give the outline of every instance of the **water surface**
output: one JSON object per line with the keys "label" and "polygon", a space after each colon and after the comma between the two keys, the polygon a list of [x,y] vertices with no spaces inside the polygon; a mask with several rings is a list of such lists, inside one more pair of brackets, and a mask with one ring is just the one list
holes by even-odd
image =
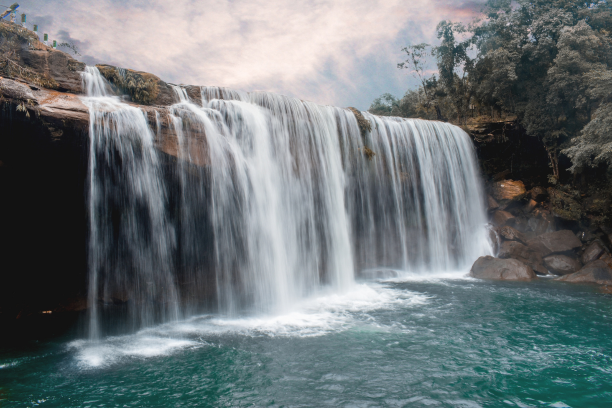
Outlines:
{"label": "water surface", "polygon": [[208,315],[144,330],[132,335],[109,337],[95,343],[79,339],[64,339],[4,349],[0,355],[0,407],[41,406],[85,407],[110,406],[184,407],[188,406],[357,407],[513,407],[569,406],[575,407],[609,407],[612,399],[612,298],[591,288],[548,281],[533,283],[497,283],[455,278],[421,280],[404,278],[383,282],[362,282],[343,295],[328,293],[309,299],[280,315],[227,318],[217,315]]}

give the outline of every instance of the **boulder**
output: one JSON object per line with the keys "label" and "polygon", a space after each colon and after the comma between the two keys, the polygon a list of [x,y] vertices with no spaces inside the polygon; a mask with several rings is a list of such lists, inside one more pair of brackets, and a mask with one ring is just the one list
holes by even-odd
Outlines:
{"label": "boulder", "polygon": [[604,285],[608,285],[612,284],[612,269],[603,260],[596,260],[584,266],[584,267],[577,272],[558,278],[559,281],[574,283],[591,283]]}
{"label": "boulder", "polygon": [[531,197],[532,200],[538,201],[542,201],[546,199],[548,194],[546,190],[541,187],[537,186],[533,188],[532,188],[529,193]]}
{"label": "boulder", "polygon": [[542,257],[538,252],[533,250],[517,241],[506,241],[501,244],[498,254],[498,257],[502,259],[516,259],[532,268],[537,274],[544,275],[548,275],[548,269],[544,266]]}
{"label": "boulder", "polygon": [[599,259],[603,261],[611,268],[612,268],[612,256],[608,253],[607,252],[602,255],[601,255]]}
{"label": "boulder", "polygon": [[510,241],[518,241],[524,244],[527,242],[525,235],[516,229],[512,227],[508,226],[505,226],[500,229],[500,234],[503,239]]}
{"label": "boulder", "polygon": [[515,259],[500,259],[489,256],[479,257],[472,267],[470,272],[470,276],[478,279],[501,280],[526,281],[530,281],[537,278],[532,268]]}
{"label": "boulder", "polygon": [[543,259],[545,265],[549,271],[557,275],[566,275],[571,274],[579,270],[583,265],[577,260],[572,258],[565,255],[556,254],[548,256]]}
{"label": "boulder", "polygon": [[527,216],[526,218],[524,215],[518,215],[512,220],[508,220],[508,225],[523,233],[530,232],[531,232],[529,228]]}
{"label": "boulder", "polygon": [[569,251],[582,246],[580,241],[571,230],[563,230],[555,232],[551,232],[540,235],[528,241],[528,246],[534,250],[540,252],[541,255],[545,257],[553,253],[559,253]]}
{"label": "boulder", "polygon": [[532,199],[530,199],[528,203],[525,205],[524,210],[524,211],[528,213],[532,211],[537,207],[538,203],[538,202]]}
{"label": "boulder", "polygon": [[577,235],[578,237],[582,242],[587,243],[592,241],[598,238],[592,231],[586,230],[584,231],[580,231]]}
{"label": "boulder", "polygon": [[491,212],[495,211],[495,210],[499,209],[499,205],[495,199],[489,195],[488,197],[487,195],[487,201],[488,211]]}
{"label": "boulder", "polygon": [[524,185],[522,181],[504,180],[492,184],[491,189],[493,198],[498,201],[517,201],[523,198],[526,194],[526,190]]}
{"label": "boulder", "polygon": [[491,222],[496,226],[501,227],[506,225],[510,222],[511,224],[515,217],[510,213],[505,211],[499,210],[497,210],[493,215]]}
{"label": "boulder", "polygon": [[551,213],[546,210],[537,208],[533,212],[527,223],[528,225],[528,230],[534,232],[537,236],[548,232],[552,232],[556,230],[555,222],[554,218]]}
{"label": "boulder", "polygon": [[594,241],[589,245],[587,246],[582,255],[581,260],[583,264],[587,264],[597,259],[604,253],[604,249],[602,245],[598,241]]}

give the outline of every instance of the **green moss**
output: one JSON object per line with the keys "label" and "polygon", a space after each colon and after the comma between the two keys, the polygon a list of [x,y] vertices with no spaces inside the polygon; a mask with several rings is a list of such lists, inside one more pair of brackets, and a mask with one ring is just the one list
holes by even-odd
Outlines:
{"label": "green moss", "polygon": [[557,216],[563,219],[576,221],[582,219],[583,212],[581,204],[570,194],[554,188],[549,188],[548,190],[550,198],[551,210]]}
{"label": "green moss", "polygon": [[134,102],[145,104],[151,104],[157,97],[159,93],[158,80],[152,75],[144,73],[140,73],[130,70],[125,69],[121,70],[116,67],[104,65],[96,65],[100,72],[107,80],[118,88],[122,92],[130,96]]}

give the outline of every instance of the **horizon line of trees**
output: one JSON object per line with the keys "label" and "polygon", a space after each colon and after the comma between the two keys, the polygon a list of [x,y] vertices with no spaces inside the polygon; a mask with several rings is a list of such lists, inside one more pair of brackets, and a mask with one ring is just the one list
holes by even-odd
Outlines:
{"label": "horizon line of trees", "polygon": [[[406,60],[398,64],[398,68],[408,70],[419,79],[419,86],[406,92],[400,100],[387,93],[374,100],[368,111],[378,115],[450,121],[464,126],[475,112],[510,116],[515,117],[529,135],[541,140],[548,154],[553,178],[559,179],[559,155],[564,154],[572,160],[571,173],[586,167],[611,166],[612,160],[612,6],[608,0],[581,1],[577,0],[488,0],[483,10],[485,17],[466,25],[443,20],[437,27],[438,46],[419,44],[405,47]],[[427,75],[428,64],[435,61],[438,74]]]}

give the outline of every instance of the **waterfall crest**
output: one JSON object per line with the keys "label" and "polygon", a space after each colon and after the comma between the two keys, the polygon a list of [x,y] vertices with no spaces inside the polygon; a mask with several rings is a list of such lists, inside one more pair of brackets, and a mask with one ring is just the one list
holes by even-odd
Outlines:
{"label": "waterfall crest", "polygon": [[[459,128],[445,123],[378,117],[363,112],[372,129],[364,132],[351,110],[315,104],[266,92],[245,93],[216,87],[201,87],[201,105],[192,102],[183,88],[175,85],[176,105],[155,111],[155,118],[109,94],[110,87],[95,68],[88,67],[82,78],[90,95],[84,100],[90,110],[90,224],[90,300],[94,317],[100,302],[124,301],[140,326],[197,312],[210,298],[222,313],[282,311],[295,301],[328,286],[336,291],[348,290],[362,271],[380,267],[423,272],[466,269],[481,254],[489,253],[481,188],[470,138]],[[159,146],[173,143],[172,156],[161,152]]]}

